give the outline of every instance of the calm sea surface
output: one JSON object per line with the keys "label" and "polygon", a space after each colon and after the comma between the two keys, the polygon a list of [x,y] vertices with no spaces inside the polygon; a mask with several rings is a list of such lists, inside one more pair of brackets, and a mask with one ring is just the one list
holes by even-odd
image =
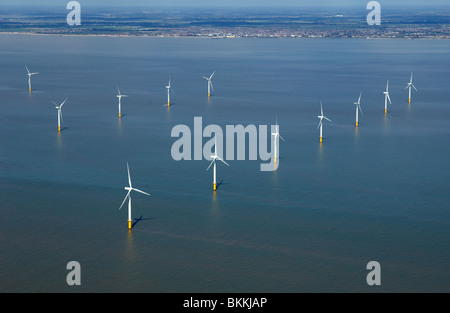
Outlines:
{"label": "calm sea surface", "polygon": [[[296,39],[179,39],[0,35],[0,292],[322,292],[450,292],[450,87],[450,41]],[[280,165],[276,172],[260,172],[261,160],[229,161],[230,167],[218,163],[217,172],[219,187],[215,195],[212,190],[212,171],[205,172],[209,161],[174,161],[171,156],[172,127],[183,123],[193,129],[194,116],[202,116],[204,126],[215,123],[225,130],[226,125],[272,125],[277,116],[284,142],[280,143]],[[133,218],[139,218],[130,233],[127,229],[127,207],[119,211],[128,184],[126,163],[129,161],[133,185],[152,196],[133,195]],[[370,288],[366,282],[368,261],[380,262],[382,286]],[[66,282],[68,261],[81,263],[81,287],[69,287]],[[325,115],[334,122],[324,122],[324,143],[319,145],[318,118],[322,99]],[[59,103],[69,97],[63,108],[63,131],[57,133],[57,112],[52,101]],[[362,114],[358,131],[354,125],[356,101],[362,89]],[[416,89],[410,106],[405,87],[413,70]],[[118,120],[116,83],[127,97],[122,100],[123,119]],[[213,96],[208,100],[205,79],[215,70]],[[388,79],[392,103],[384,116],[384,90]],[[171,108],[164,107],[169,76],[173,90]],[[28,93],[26,67],[41,74],[32,77],[32,94]]]}

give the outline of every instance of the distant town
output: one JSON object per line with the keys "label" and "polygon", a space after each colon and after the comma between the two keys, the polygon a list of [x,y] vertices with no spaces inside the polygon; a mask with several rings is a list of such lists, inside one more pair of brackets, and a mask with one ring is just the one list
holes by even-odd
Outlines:
{"label": "distant town", "polygon": [[368,26],[366,19],[368,12],[365,7],[340,9],[249,9],[156,9],[83,7],[81,17],[81,26],[69,26],[66,21],[67,11],[65,7],[55,8],[3,7],[0,13],[0,33],[50,34],[69,35],[131,36],[170,37],[205,37],[215,39],[221,39],[247,37],[264,38],[394,38],[417,39],[450,39],[450,7],[434,8],[427,7],[407,9],[386,9],[382,10],[381,25]]}

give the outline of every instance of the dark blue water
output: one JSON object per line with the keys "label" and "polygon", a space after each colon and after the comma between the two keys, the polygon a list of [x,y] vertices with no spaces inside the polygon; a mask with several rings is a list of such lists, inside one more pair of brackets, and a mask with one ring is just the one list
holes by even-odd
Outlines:
{"label": "dark blue water", "polygon": [[[343,292],[355,291],[450,292],[450,239],[449,116],[450,41],[242,39],[224,40],[196,39],[79,37],[0,35],[0,290],[26,292],[92,291],[107,292]],[[217,165],[219,189],[212,193],[212,171],[205,172],[209,161],[174,161],[171,156],[171,129],[181,123],[193,128],[194,116],[202,116],[204,125],[272,125],[277,116],[284,142],[280,144],[280,165],[276,172],[260,172],[260,161],[227,161],[231,166]],[[128,232],[126,208],[118,210],[126,193],[128,161],[134,186],[150,193],[151,197],[133,195],[133,218],[140,218]],[[367,262],[374,260],[381,264],[382,286],[370,287],[366,284]],[[73,259],[81,264],[81,287],[68,287],[66,264]],[[330,123],[324,122],[324,143],[319,145],[318,118],[321,100]],[[61,103],[65,98],[63,132],[57,133],[57,113],[53,101]],[[413,70],[417,90],[410,105],[405,87]],[[359,129],[354,129],[355,102],[363,90]],[[208,101],[206,80],[201,79],[215,70],[214,93]],[[392,104],[384,116],[384,89],[389,78]],[[122,120],[117,115],[116,83],[127,97],[122,100]],[[170,109],[164,106],[169,75],[174,92]],[[25,65],[40,74],[32,77],[32,94],[28,93]]]}

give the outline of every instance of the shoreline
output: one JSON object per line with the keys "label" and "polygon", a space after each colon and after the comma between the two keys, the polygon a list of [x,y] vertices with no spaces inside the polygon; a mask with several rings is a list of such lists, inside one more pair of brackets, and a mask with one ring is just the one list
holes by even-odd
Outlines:
{"label": "shoreline", "polygon": [[234,36],[230,37],[226,36],[222,37],[203,35],[174,35],[170,36],[158,35],[150,35],[146,34],[140,35],[118,34],[69,34],[47,33],[25,32],[16,32],[0,31],[0,35],[19,35],[42,36],[57,36],[72,37],[70,36],[79,37],[102,37],[143,38],[187,38],[194,39],[192,38],[213,39],[355,39],[378,40],[450,40],[450,38],[432,37],[428,38],[394,37],[342,37],[306,36],[258,36]]}

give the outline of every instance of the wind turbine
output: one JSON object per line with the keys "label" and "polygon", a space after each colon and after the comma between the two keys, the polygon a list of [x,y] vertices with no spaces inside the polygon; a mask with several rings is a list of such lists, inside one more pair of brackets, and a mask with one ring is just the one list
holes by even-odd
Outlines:
{"label": "wind turbine", "polygon": [[124,187],[125,190],[128,190],[128,192],[121,205],[119,208],[119,210],[120,210],[128,198],[128,229],[130,229],[130,231],[132,227],[131,212],[131,192],[134,191],[141,193],[145,195],[150,196],[151,195],[147,193],[138,189],[132,187],[129,166],[127,161],[127,165],[128,177],[129,187]]}
{"label": "wind turbine", "polygon": [[331,122],[332,122],[331,120],[324,116],[323,111],[322,104],[322,100],[321,103],[321,115],[317,117],[320,119],[318,126],[319,129],[320,127],[320,143],[322,143],[323,139],[322,135],[322,131],[323,119],[325,119]]}
{"label": "wind turbine", "polygon": [[415,86],[414,86],[412,81],[413,79],[413,73],[411,72],[410,82],[408,83],[407,84],[406,88],[404,89],[408,89],[409,87],[409,103],[411,103],[411,87],[415,89],[417,91],[418,91]]}
{"label": "wind turbine", "polygon": [[122,95],[119,89],[118,84],[117,87],[118,93],[117,97],[119,98],[118,107],[119,115],[119,119],[121,119],[121,98],[124,97],[129,97],[126,95]]}
{"label": "wind turbine", "polygon": [[221,161],[228,166],[230,166],[230,165],[217,155],[217,143],[215,139],[215,151],[213,155],[211,155],[212,160],[206,171],[208,171],[212,164],[213,165],[214,163],[213,172],[213,190],[216,191],[216,185],[217,187],[216,180],[216,160],[220,160]]}
{"label": "wind turbine", "polygon": [[362,110],[360,104],[361,97],[362,93],[362,90],[359,97],[359,98],[357,102],[354,102],[354,103],[356,106],[356,127],[358,127],[358,109],[361,113],[361,115],[363,115]]}
{"label": "wind turbine", "polygon": [[28,79],[29,93],[31,93],[31,76],[34,75],[39,74],[39,72],[37,72],[31,73],[25,64],[25,67],[27,71]]}
{"label": "wind turbine", "polygon": [[171,81],[169,76],[169,82],[168,86],[166,86],[167,91],[168,103],[168,107],[170,107],[170,94],[171,90],[172,92],[174,91],[172,90],[171,89]]}
{"label": "wind turbine", "polygon": [[61,122],[63,122],[62,109],[62,107],[64,104],[68,99],[67,97],[59,106],[54,102],[52,100],[52,103],[56,105],[57,112],[58,118],[58,134],[61,130]]}
{"label": "wind turbine", "polygon": [[209,78],[204,76],[202,77],[208,81],[208,98],[210,98],[210,95],[211,89],[214,90],[213,87],[212,82],[212,78],[215,73],[215,71],[214,71]]}
{"label": "wind turbine", "polygon": [[278,162],[277,161],[277,147],[278,137],[285,141],[281,136],[279,133],[279,127],[277,121],[277,116],[276,119],[276,127],[275,133],[271,133],[272,136],[274,136],[274,163]]}
{"label": "wind turbine", "polygon": [[385,114],[387,114],[387,101],[389,100],[390,105],[391,103],[391,101],[389,95],[389,81],[388,79],[387,84],[386,91],[382,93],[385,95]]}

